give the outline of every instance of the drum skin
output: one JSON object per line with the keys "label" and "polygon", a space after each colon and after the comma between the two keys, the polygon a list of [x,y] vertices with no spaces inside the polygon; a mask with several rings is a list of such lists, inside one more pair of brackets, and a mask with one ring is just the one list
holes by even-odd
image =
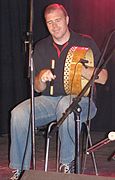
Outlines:
{"label": "drum skin", "polygon": [[[81,72],[82,74],[82,68],[83,64],[79,61],[81,61],[81,59],[86,60],[88,61],[86,65],[86,66],[93,67],[94,67],[94,60],[93,53],[91,49],[87,47],[82,47],[74,46],[70,48],[67,55],[64,68],[64,87],[66,94],[78,95],[82,90],[84,87],[88,82],[88,80],[83,77],[82,78]],[[84,96],[88,96],[90,88],[89,88],[84,95]]]}

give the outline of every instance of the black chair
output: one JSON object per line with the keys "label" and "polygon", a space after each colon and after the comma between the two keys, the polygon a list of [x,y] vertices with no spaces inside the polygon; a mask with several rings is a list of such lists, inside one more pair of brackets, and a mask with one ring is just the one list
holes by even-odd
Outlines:
{"label": "black chair", "polygon": [[[88,155],[87,152],[87,148],[91,147],[92,146],[92,142],[90,132],[90,121],[86,121],[88,122],[82,123],[82,128],[81,132],[83,132],[83,134],[86,134],[85,145],[85,150],[82,150],[82,153],[85,153],[84,164],[82,169],[82,173],[84,173],[85,167],[87,156]],[[45,159],[45,164],[44,171],[47,172],[48,170],[49,153],[50,141],[51,138],[50,134],[53,127],[54,126],[56,125],[56,121],[52,121],[54,122],[51,122],[48,126],[46,137],[46,144]],[[56,132],[57,140],[57,154],[56,152],[57,156],[56,160],[57,162],[57,167],[56,169],[58,173],[59,156],[59,151],[60,145],[58,136],[58,132]],[[96,162],[94,152],[91,153],[91,154],[94,167],[95,173],[97,176],[98,174],[97,166]],[[82,139],[84,139],[83,137]],[[84,145],[84,142],[83,143]],[[82,156],[83,158],[83,155]]]}

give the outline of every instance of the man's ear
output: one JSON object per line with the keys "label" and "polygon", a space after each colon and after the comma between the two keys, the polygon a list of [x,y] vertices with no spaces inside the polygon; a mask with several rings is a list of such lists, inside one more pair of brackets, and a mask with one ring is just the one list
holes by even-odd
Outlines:
{"label": "man's ear", "polygon": [[68,26],[69,23],[69,16],[66,16],[66,20]]}

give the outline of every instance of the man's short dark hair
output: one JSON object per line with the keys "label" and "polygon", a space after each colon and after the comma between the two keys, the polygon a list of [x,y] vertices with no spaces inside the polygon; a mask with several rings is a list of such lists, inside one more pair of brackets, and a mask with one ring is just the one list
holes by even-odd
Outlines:
{"label": "man's short dark hair", "polygon": [[69,15],[68,14],[66,10],[62,4],[54,3],[55,4],[51,4],[47,6],[44,13],[44,18],[46,15],[47,14],[48,14],[53,11],[57,9],[61,9],[63,12],[65,16],[65,17]]}

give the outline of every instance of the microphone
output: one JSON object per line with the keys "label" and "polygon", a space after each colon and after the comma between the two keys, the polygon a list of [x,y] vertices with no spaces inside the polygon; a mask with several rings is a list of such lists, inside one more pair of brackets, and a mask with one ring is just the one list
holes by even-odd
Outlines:
{"label": "microphone", "polygon": [[89,61],[85,59],[80,59],[80,63],[84,63],[82,64],[87,63],[89,62]]}
{"label": "microphone", "polygon": [[[50,83],[50,95],[53,95],[54,91],[54,87],[53,84],[54,86],[54,81],[53,79]],[[51,60],[51,71],[54,76],[55,61],[56,60]]]}
{"label": "microphone", "polygon": [[85,68],[87,68],[86,63],[90,62],[89,61],[85,59],[80,59],[80,61],[78,62],[82,63]]}

